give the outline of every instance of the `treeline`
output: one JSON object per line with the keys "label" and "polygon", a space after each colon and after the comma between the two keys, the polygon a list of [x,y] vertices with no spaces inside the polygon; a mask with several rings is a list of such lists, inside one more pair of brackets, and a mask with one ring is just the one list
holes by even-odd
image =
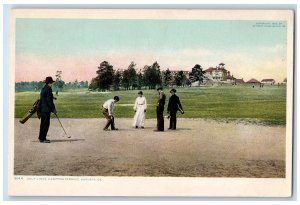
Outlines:
{"label": "treeline", "polygon": [[[122,89],[126,90],[143,89],[154,89],[159,86],[167,87],[180,86],[190,86],[194,82],[199,82],[199,87],[202,81],[203,83],[204,73],[202,67],[197,64],[192,68],[190,72],[184,71],[171,72],[169,69],[161,72],[159,63],[155,62],[151,65],[146,65],[141,69],[137,70],[135,62],[131,62],[127,69],[120,69],[114,70],[113,66],[106,61],[103,61],[98,68],[96,72],[96,77],[91,80],[90,84],[86,81],[80,81],[76,80],[73,82],[66,83],[62,78],[62,71],[56,71],[56,79],[52,87],[53,91],[56,92],[71,89],[87,88],[94,91],[120,90]],[[34,81],[30,82],[15,82],[15,89],[17,92],[24,91],[40,91],[45,84],[43,81]]]}
{"label": "treeline", "polygon": [[196,64],[187,75],[182,70],[175,73],[173,73],[168,69],[162,72],[161,72],[159,63],[155,62],[151,65],[146,65],[141,69],[137,70],[135,62],[131,62],[127,69],[123,70],[120,69],[114,70],[113,66],[106,61],[103,61],[98,68],[96,72],[97,76],[90,81],[89,90],[96,90],[100,91],[125,89],[126,90],[143,89],[154,89],[159,86],[169,87],[172,86],[190,86],[194,82],[199,81],[199,86],[202,81],[203,83],[204,73],[202,68],[200,65]]}
{"label": "treeline", "polygon": [[[88,88],[88,81],[81,81],[75,80],[74,82],[70,82],[66,83],[64,81],[60,80],[54,82],[52,87],[53,91],[61,91],[71,89]],[[37,91],[39,92],[45,84],[43,81],[33,81],[29,82],[16,82],[15,85],[15,90],[16,92],[29,91]]]}

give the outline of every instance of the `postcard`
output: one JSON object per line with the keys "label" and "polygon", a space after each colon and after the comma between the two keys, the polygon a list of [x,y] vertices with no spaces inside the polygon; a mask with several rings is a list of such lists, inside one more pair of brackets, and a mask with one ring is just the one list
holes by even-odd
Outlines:
{"label": "postcard", "polygon": [[172,196],[201,197],[205,196],[248,197],[290,197],[292,192],[292,163],[294,28],[294,13],[290,10],[216,10],[194,9],[12,9],[10,20],[9,61],[10,80],[9,90],[9,196]]}

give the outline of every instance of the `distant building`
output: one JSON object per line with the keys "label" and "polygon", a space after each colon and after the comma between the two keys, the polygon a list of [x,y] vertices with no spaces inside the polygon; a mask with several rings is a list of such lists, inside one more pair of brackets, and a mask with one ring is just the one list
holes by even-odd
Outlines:
{"label": "distant building", "polygon": [[263,79],[261,82],[262,84],[267,85],[274,85],[275,84],[275,80],[273,79]]}
{"label": "distant building", "polygon": [[253,78],[251,79],[245,83],[252,84],[260,84],[260,81],[257,80]]}
{"label": "distant building", "polygon": [[287,78],[285,78],[282,83],[283,84],[287,84]]}
{"label": "distant building", "polygon": [[204,76],[209,80],[213,80],[211,81],[215,82],[230,83],[234,83],[235,81],[235,77],[234,79],[233,75],[230,75],[230,70],[229,72],[226,68],[225,70],[225,65],[224,63],[220,63],[218,66],[214,67],[209,67],[208,69],[204,70],[205,72]]}
{"label": "distant building", "polygon": [[244,78],[240,79],[235,79],[235,84],[238,84],[236,85],[241,84],[245,84],[245,81],[242,79]]}

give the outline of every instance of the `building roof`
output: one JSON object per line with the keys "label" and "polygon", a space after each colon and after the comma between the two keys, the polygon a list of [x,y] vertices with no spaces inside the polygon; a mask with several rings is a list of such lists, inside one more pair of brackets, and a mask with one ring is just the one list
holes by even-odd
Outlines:
{"label": "building roof", "polygon": [[276,80],[273,79],[264,79],[260,82],[272,82]]}
{"label": "building roof", "polygon": [[216,68],[210,67],[207,69],[203,71],[206,72],[210,72],[214,70],[216,70]]}
{"label": "building roof", "polygon": [[203,71],[206,72],[210,72],[218,70],[223,71],[228,71],[224,68],[220,68],[210,67],[207,69]]}
{"label": "building roof", "polygon": [[227,79],[234,80],[236,79],[234,77],[229,75],[228,77],[227,75]]}
{"label": "building roof", "polygon": [[248,81],[246,82],[249,83],[261,83],[259,81],[253,78]]}
{"label": "building roof", "polygon": [[238,83],[245,83],[243,79],[235,79],[235,82]]}

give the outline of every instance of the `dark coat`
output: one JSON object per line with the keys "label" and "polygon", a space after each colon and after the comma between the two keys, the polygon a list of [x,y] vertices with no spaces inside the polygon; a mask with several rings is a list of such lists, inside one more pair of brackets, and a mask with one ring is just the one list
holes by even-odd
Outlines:
{"label": "dark coat", "polygon": [[55,110],[55,106],[53,102],[53,97],[52,88],[46,84],[42,89],[40,95],[40,102],[39,106],[40,112],[45,113],[49,113],[54,111]]}
{"label": "dark coat", "polygon": [[178,96],[174,94],[175,95],[172,95],[169,99],[169,101],[167,111],[170,112],[177,112],[178,110],[182,110],[183,112],[183,109]]}
{"label": "dark coat", "polygon": [[157,109],[161,111],[165,110],[164,109],[165,102],[166,96],[162,91],[159,95],[159,98],[157,104]]}

